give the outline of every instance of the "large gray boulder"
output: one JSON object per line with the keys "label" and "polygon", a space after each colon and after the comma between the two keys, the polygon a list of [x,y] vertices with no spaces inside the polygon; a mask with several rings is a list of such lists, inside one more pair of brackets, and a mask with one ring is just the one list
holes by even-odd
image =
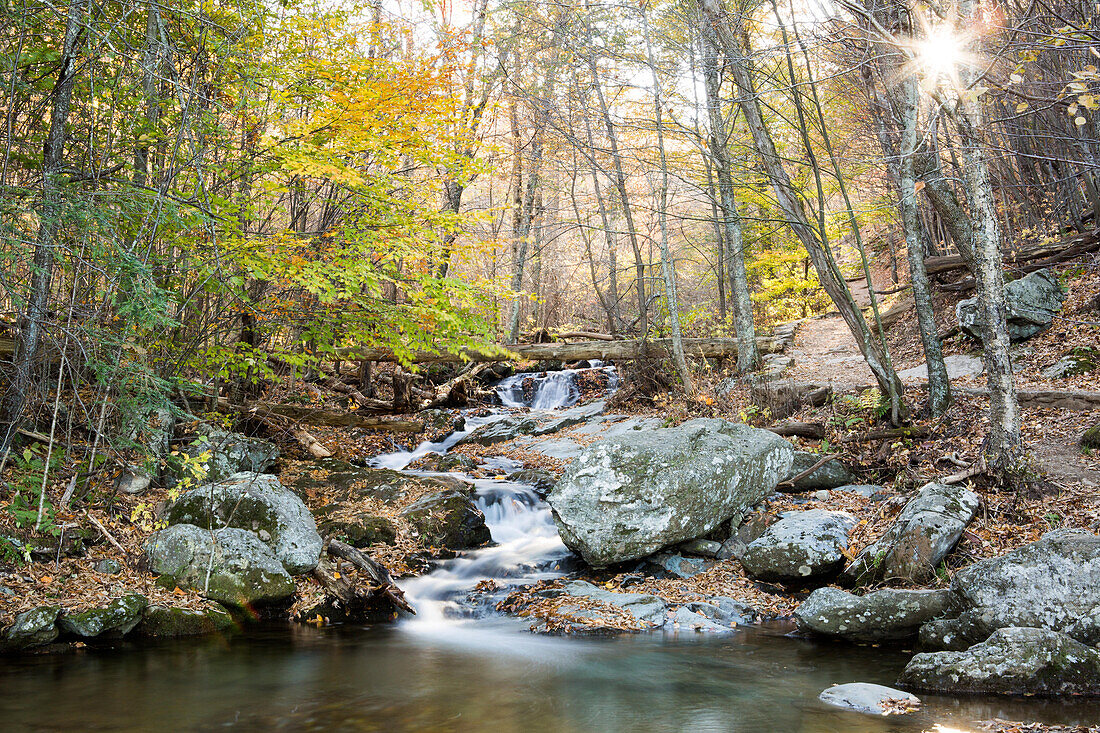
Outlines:
{"label": "large gray boulder", "polygon": [[[841,462],[835,459],[827,462],[808,475],[794,482],[791,491],[800,492],[821,489],[831,489],[854,483],[855,478]],[[812,468],[823,456],[805,451],[795,451],[793,461],[788,475],[782,479],[786,481]]]}
{"label": "large gray boulder", "polygon": [[[196,459],[209,455],[198,463],[205,468],[204,481],[218,482],[240,472],[265,472],[271,468],[280,455],[278,447],[266,440],[249,437],[204,424],[200,424],[198,438],[180,449],[181,454]],[[174,466],[165,478],[168,485],[173,486],[181,479],[188,476],[188,472],[179,466]]]}
{"label": "large gray boulder", "polygon": [[485,522],[485,516],[465,493],[453,490],[432,493],[422,497],[404,510],[401,514],[414,528],[425,545],[450,550],[458,550],[482,546],[492,540],[490,532]]}
{"label": "large gray boulder", "polygon": [[176,524],[153,534],[144,547],[151,572],[161,575],[163,584],[192,588],[212,599],[227,605],[244,607],[281,601],[294,594],[294,582],[270,548],[251,532],[235,528],[211,530],[188,524]]}
{"label": "large gray boulder", "polygon": [[[1013,341],[1025,340],[1049,328],[1066,297],[1056,277],[1050,270],[1042,269],[1005,285],[1006,317],[1008,334]],[[977,298],[971,298],[959,302],[956,307],[956,313],[960,328],[969,335],[980,340],[980,312]]]}
{"label": "large gray boulder", "polygon": [[760,537],[748,545],[740,557],[740,562],[749,575],[766,582],[799,583],[834,574],[840,570],[845,560],[843,550],[847,547],[849,532],[856,526],[857,518],[846,512],[813,509],[807,511],[791,512],[767,528]]}
{"label": "large gray boulder", "polygon": [[827,587],[815,590],[795,611],[795,617],[801,630],[823,635],[865,642],[906,639],[916,636],[922,624],[951,612],[954,597],[948,590],[905,590],[885,589],[873,592],[861,597],[836,588]]}
{"label": "large gray boulder", "polygon": [[794,451],[789,443],[770,432],[716,419],[695,419],[673,428],[635,431],[593,444],[581,452],[548,497],[559,532],[565,544],[595,567],[648,556],[661,548],[706,534],[725,521],[771,494],[780,478],[788,474]]}
{"label": "large gray boulder", "polygon": [[533,418],[527,415],[514,415],[503,419],[480,426],[458,441],[458,444],[474,444],[486,446],[513,440],[521,436],[533,434],[538,427],[538,422]]}
{"label": "large gray boulder", "polygon": [[842,574],[842,581],[858,585],[894,578],[921,584],[934,577],[936,568],[958,541],[968,524],[974,517],[980,504],[980,496],[962,487],[933,483],[924,487],[907,503],[886,533],[877,541],[865,548]]}
{"label": "large gray boulder", "polygon": [[912,694],[884,686],[870,683],[850,683],[831,686],[819,695],[819,700],[829,705],[871,715],[890,715],[895,713],[899,707],[914,709],[920,705],[920,700]]}
{"label": "large gray boulder", "polygon": [[900,676],[899,683],[910,688],[951,693],[1018,695],[1100,695],[1100,652],[1065,635],[1048,629],[1011,627],[998,630],[988,640],[965,651],[925,653],[915,655]]}
{"label": "large gray boulder", "polygon": [[1063,633],[1091,646],[1100,643],[1100,537],[1085,530],[1058,530],[1049,533],[1039,540],[1019,548],[1003,556],[977,562],[956,573],[950,586],[962,611],[958,619],[940,623],[922,631],[922,642],[940,648],[956,648],[981,641],[1000,628],[1021,626],[1043,628]]}
{"label": "large gray boulder", "polygon": [[207,528],[233,527],[253,532],[272,549],[284,568],[292,575],[307,573],[316,567],[323,545],[313,516],[299,497],[284,487],[275,476],[249,472],[236,474],[221,482],[197,487],[181,495],[169,509],[167,516],[170,525],[189,524]]}

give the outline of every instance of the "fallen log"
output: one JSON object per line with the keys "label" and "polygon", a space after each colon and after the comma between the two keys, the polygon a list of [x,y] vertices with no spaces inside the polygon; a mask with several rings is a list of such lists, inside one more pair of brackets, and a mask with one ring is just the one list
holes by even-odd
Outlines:
{"label": "fallen log", "polygon": [[[1006,267],[1019,265],[1040,259],[1049,258],[1053,260],[1050,264],[1060,260],[1100,248],[1100,228],[1052,243],[1022,248],[1014,253],[1005,253],[1004,260]],[[944,255],[925,258],[925,267],[929,276],[966,268],[966,263],[960,255]],[[1038,269],[1046,265],[1040,265]]]}
{"label": "fallen log", "polygon": [[841,438],[839,443],[851,443],[881,441],[902,438],[920,438],[927,437],[930,433],[929,428],[922,426],[906,427],[873,430]]}
{"label": "fallen log", "polygon": [[765,429],[782,437],[799,437],[817,440],[825,437],[825,426],[821,423],[799,422],[789,422],[765,428]]}
{"label": "fallen log", "polygon": [[347,560],[366,573],[372,580],[380,586],[379,591],[393,602],[395,606],[415,615],[416,611],[404,597],[404,593],[394,582],[387,569],[359,550],[343,542],[334,539],[329,541],[328,548],[329,553]]}
{"label": "fallen log", "polygon": [[308,425],[320,425],[330,427],[349,427],[371,429],[389,432],[413,434],[423,432],[425,426],[421,421],[396,419],[390,419],[351,412],[333,411],[310,407],[275,403],[259,402],[235,404],[223,397],[219,399],[219,409],[252,416],[284,418]]}
{"label": "fallen log", "polygon": [[[498,361],[543,360],[569,362],[591,359],[610,360],[626,360],[667,357],[671,355],[671,338],[661,338],[646,341],[635,339],[615,341],[591,341],[563,343],[514,344],[442,353],[414,352],[409,360],[418,363],[437,363],[461,361],[489,362]],[[683,338],[685,352],[688,356],[697,358],[737,356],[737,339],[731,338]],[[335,357],[344,360],[396,361],[397,357],[392,350],[381,348],[346,347],[336,350]],[[775,339],[768,337],[757,337],[757,346],[762,355],[777,351]]]}
{"label": "fallen log", "polygon": [[566,331],[568,332],[552,333],[551,335],[554,340],[579,339],[598,340],[611,342],[616,340],[616,337],[611,335],[587,331]]}

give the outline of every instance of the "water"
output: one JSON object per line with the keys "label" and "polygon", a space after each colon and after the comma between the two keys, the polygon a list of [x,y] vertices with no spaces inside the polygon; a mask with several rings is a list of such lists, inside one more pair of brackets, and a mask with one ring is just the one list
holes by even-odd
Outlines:
{"label": "water", "polygon": [[[902,650],[822,643],[784,637],[782,630],[748,629],[720,638],[687,631],[590,639],[534,636],[526,631],[527,622],[498,615],[491,608],[507,587],[561,574],[572,560],[556,533],[547,505],[527,486],[507,481],[475,480],[476,497],[496,544],[443,562],[431,574],[401,582],[418,614],[393,626],[316,628],[285,624],[252,628],[238,637],[182,640],[141,646],[130,642],[58,656],[0,658],[0,720],[5,731],[62,729],[128,731],[171,730],[417,731],[562,732],[700,731],[822,733],[835,730],[862,733],[968,729],[970,721],[995,718],[1074,724],[1100,721],[1100,703],[1085,701],[1011,701],[925,697],[925,710],[913,719],[878,719],[828,708],[815,698],[829,684],[857,681],[892,684],[910,656]],[[377,463],[400,470],[425,452],[445,452],[461,435],[379,458]],[[467,600],[475,584],[492,579],[502,590],[479,601]],[[468,420],[467,432],[500,415]]]}
{"label": "water", "polygon": [[617,385],[617,373],[614,367],[606,367],[600,362],[594,360],[590,369],[575,369],[536,373],[519,373],[498,382],[495,389],[501,404],[507,407],[527,407],[534,410],[550,410],[573,406],[581,397],[581,392],[576,382],[578,375],[587,371],[599,371],[605,373],[609,381],[609,388],[614,389]]}

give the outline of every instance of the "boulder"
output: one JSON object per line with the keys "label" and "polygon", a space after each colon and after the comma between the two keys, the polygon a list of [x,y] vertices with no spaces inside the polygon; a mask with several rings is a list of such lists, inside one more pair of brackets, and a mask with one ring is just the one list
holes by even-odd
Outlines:
{"label": "boulder", "polygon": [[716,560],[698,557],[692,558],[686,558],[680,554],[660,553],[649,559],[656,565],[672,576],[684,579],[690,578],[709,570],[718,565]]}
{"label": "boulder", "polygon": [[679,548],[681,552],[691,555],[708,558],[715,558],[722,547],[722,543],[713,540],[701,539],[695,539],[681,544]]}
{"label": "boulder", "polygon": [[770,432],[716,419],[694,419],[677,427],[631,432],[590,445],[574,460],[548,498],[562,541],[590,564],[597,567],[647,556],[664,547],[702,536],[772,493],[780,478],[789,472],[793,451],[789,443]]}
{"label": "boulder", "polygon": [[[322,489],[340,501],[355,501],[365,499],[375,499],[388,503],[398,502],[411,492],[422,493],[426,490],[438,491],[452,489],[471,492],[474,485],[451,476],[417,476],[390,469],[365,467],[334,459],[322,459],[314,463],[312,470],[301,473],[295,480],[291,489],[301,495]],[[427,470],[437,470],[428,466]]]}
{"label": "boulder", "polygon": [[843,551],[847,546],[849,532],[856,526],[857,520],[853,515],[843,512],[815,509],[801,512],[791,512],[767,528],[761,536],[747,546],[739,559],[746,572],[757,579],[769,582],[800,583],[834,574],[840,570],[845,560]]}
{"label": "boulder", "polygon": [[333,503],[320,508],[315,512],[318,521],[318,531],[322,536],[334,538],[361,549],[376,544],[394,545],[397,539],[397,530],[392,521],[385,517],[358,512],[353,505],[342,503]]}
{"label": "boulder", "polygon": [[881,538],[863,550],[842,574],[842,581],[857,585],[873,583],[885,579],[897,579],[918,583],[934,578],[937,566],[956,544],[968,523],[974,518],[980,503],[979,495],[959,486],[931,483],[924,487],[905,505],[892,525]]}
{"label": "boulder", "polygon": [[126,635],[141,621],[143,612],[149,603],[144,596],[132,594],[115,600],[104,606],[73,614],[63,613],[58,622],[60,629],[67,633],[86,638],[105,636],[112,637],[120,637]]}
{"label": "boulder", "polygon": [[[1062,306],[1065,295],[1056,277],[1050,270],[1042,269],[1005,285],[1006,318],[1008,334],[1013,341],[1025,340],[1047,329]],[[960,328],[974,338],[981,340],[978,298],[971,298],[959,302],[956,307],[956,313]]]}
{"label": "boulder", "polygon": [[120,472],[115,484],[116,490],[121,493],[135,495],[143,493],[148,490],[152,483],[152,477],[150,476],[139,467],[134,465],[128,465]]}
{"label": "boulder", "polygon": [[442,473],[453,472],[467,472],[477,468],[477,462],[473,459],[460,454],[449,454],[429,453],[409,466],[419,470]]}
{"label": "boulder", "polygon": [[1100,450],[1100,423],[1086,430],[1082,435],[1080,441],[1082,448],[1093,450]]}
{"label": "boulder", "polygon": [[685,631],[699,633],[729,633],[733,631],[732,627],[720,624],[708,616],[684,606],[678,609],[666,620],[665,629],[673,631]]}
{"label": "boulder", "polygon": [[601,400],[575,406],[559,412],[553,419],[538,426],[531,434],[537,436],[549,435],[586,422],[603,414],[606,408],[606,401]]}
{"label": "boulder", "polygon": [[[943,360],[949,380],[953,381],[958,379],[981,376],[984,372],[984,361],[978,356],[957,354],[944,356]],[[916,367],[897,372],[899,378],[905,383],[927,382],[928,378],[927,363],[923,363]]]}
{"label": "boulder", "polygon": [[13,624],[3,631],[0,635],[0,649],[7,651],[17,651],[29,649],[51,643],[60,635],[56,622],[61,612],[61,608],[57,606],[41,606],[19,614],[15,618]]}
{"label": "boulder", "polygon": [[[180,452],[187,457],[196,458],[206,453],[211,454],[202,463],[206,471],[203,481],[217,482],[241,472],[265,472],[271,468],[280,455],[279,448],[269,441],[223,430],[209,425],[200,424],[198,439],[181,448]],[[165,478],[168,485],[173,486],[188,475],[188,471],[176,465]]]}
{"label": "boulder", "polygon": [[507,476],[507,480],[531,486],[540,497],[545,498],[553,489],[557,482],[557,478],[547,471],[542,469],[522,469]]}
{"label": "boulder", "polygon": [[169,508],[167,516],[170,525],[189,524],[207,528],[233,527],[253,532],[269,545],[286,570],[293,575],[309,573],[317,564],[323,544],[314,519],[304,503],[291,491],[283,487],[278,478],[272,475],[246,472],[236,474],[219,483],[203,485],[182,494]]}
{"label": "boulder", "polygon": [[480,426],[458,441],[458,445],[470,443],[487,446],[502,442],[510,441],[520,436],[532,434],[538,427],[537,421],[533,418],[526,415],[515,415],[497,421]]}
{"label": "boulder", "polygon": [[694,613],[705,617],[714,623],[727,629],[732,627],[754,623],[760,614],[751,605],[735,599],[723,596],[710,596],[703,601],[689,602],[682,607]]}
{"label": "boulder", "polygon": [[948,590],[905,590],[885,589],[873,592],[861,597],[836,588],[827,587],[815,590],[795,611],[795,617],[801,630],[856,641],[869,642],[904,639],[916,636],[923,623],[952,612],[953,596]]}
{"label": "boulder", "polygon": [[910,693],[880,685],[867,683],[847,683],[833,686],[823,691],[819,696],[819,700],[829,705],[872,715],[891,715],[896,713],[899,703],[911,709],[920,705],[920,699]]}
{"label": "boulder", "polygon": [[294,594],[294,582],[270,548],[251,532],[235,528],[211,530],[188,524],[178,524],[152,534],[144,547],[151,571],[163,576],[158,582],[168,587],[176,585],[195,589],[209,598],[230,606],[245,607],[282,601]]}
{"label": "boulder", "polygon": [[176,607],[150,606],[144,610],[141,621],[134,630],[137,635],[148,638],[167,638],[203,635],[234,630],[235,623],[231,615],[220,607],[211,607],[201,610],[194,610]]}
{"label": "boulder", "polygon": [[1040,371],[1041,375],[1050,379],[1059,379],[1081,375],[1094,371],[1100,364],[1100,350],[1094,348],[1082,347],[1064,355],[1056,362]]}
{"label": "boulder", "polygon": [[465,493],[451,490],[426,495],[402,511],[402,515],[416,529],[425,545],[450,550],[458,550],[482,546],[492,540],[482,512]]}
{"label": "boulder", "polygon": [[999,557],[979,561],[956,573],[950,586],[963,610],[960,620],[947,630],[978,642],[999,628],[1024,626],[1047,629],[1063,633],[1081,642],[1092,645],[1100,644],[1100,537],[1085,530],[1055,530],[1039,540]]}
{"label": "boulder", "polygon": [[1100,695],[1100,652],[1061,633],[1047,629],[1015,627],[998,629],[988,640],[965,651],[925,653],[915,655],[899,677],[899,684],[915,689],[951,693],[1054,696],[1059,695]]}
{"label": "boulder", "polygon": [[[618,608],[630,614],[642,628],[654,628],[662,626],[666,621],[668,610],[668,603],[656,596],[647,594],[614,592],[583,581],[574,581],[564,585],[564,593],[575,598],[586,598]],[[558,608],[574,616],[588,612],[583,606],[570,606],[567,602]]]}
{"label": "boulder", "polygon": [[[796,481],[789,491],[800,492],[821,489],[831,489],[852,484],[856,479],[839,460],[830,460],[811,474]],[[795,451],[792,466],[787,475],[782,480],[786,481],[809,469],[821,459],[821,455],[804,451]]]}

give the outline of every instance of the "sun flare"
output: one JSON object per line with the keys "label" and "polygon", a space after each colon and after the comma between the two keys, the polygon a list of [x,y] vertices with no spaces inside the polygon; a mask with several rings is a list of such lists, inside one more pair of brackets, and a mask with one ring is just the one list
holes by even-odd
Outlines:
{"label": "sun flare", "polygon": [[963,60],[964,52],[964,41],[947,26],[937,26],[930,29],[924,39],[919,42],[916,49],[916,60],[920,68],[925,74],[935,77],[946,76],[953,77],[957,72]]}

